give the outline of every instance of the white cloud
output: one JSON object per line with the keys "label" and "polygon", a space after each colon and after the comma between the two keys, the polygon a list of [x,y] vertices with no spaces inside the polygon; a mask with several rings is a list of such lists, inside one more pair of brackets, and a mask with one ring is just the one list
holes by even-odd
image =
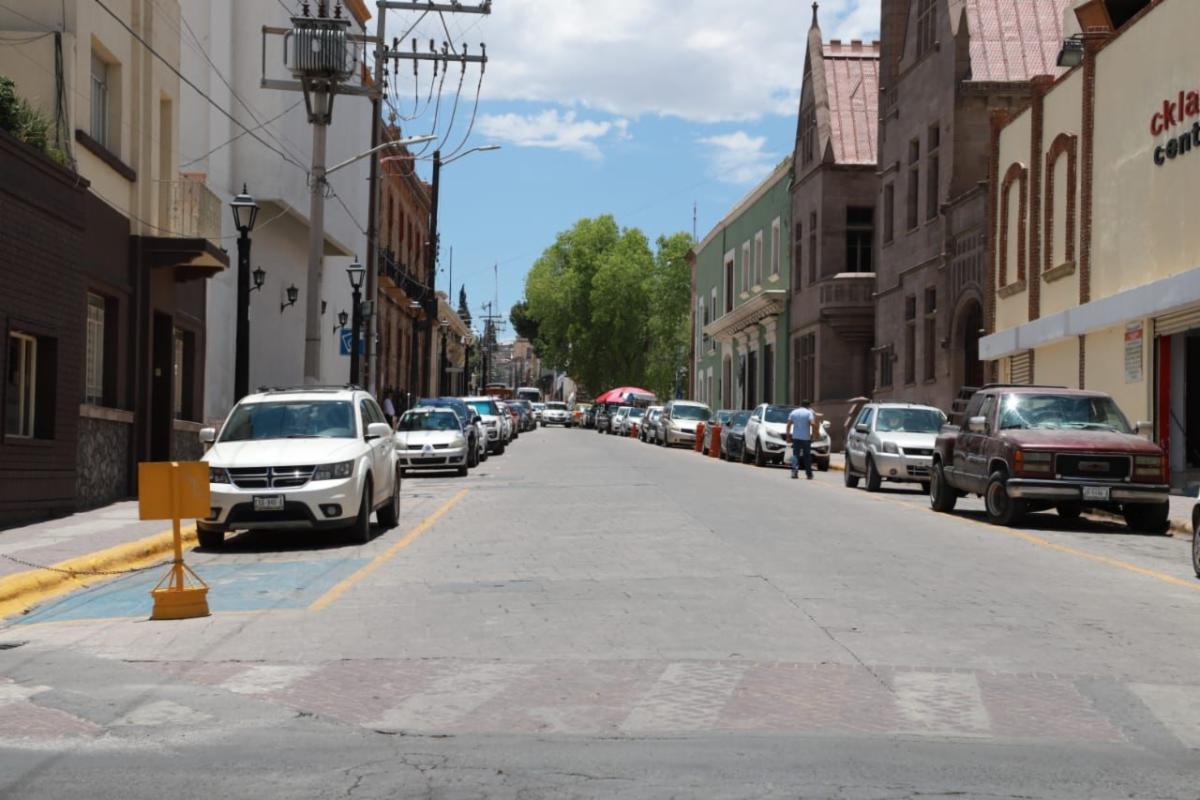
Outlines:
{"label": "white cloud", "polygon": [[601,152],[596,142],[610,135],[620,138],[628,138],[628,121],[623,119],[601,121],[578,119],[574,111],[560,112],[556,110],[547,110],[537,114],[523,115],[510,113],[499,115],[482,115],[476,125],[486,139],[500,141],[526,147],[536,147],[574,152],[592,159],[601,159]]}
{"label": "white cloud", "polygon": [[711,150],[713,175],[719,180],[730,184],[743,185],[755,182],[763,178],[775,164],[777,159],[776,155],[764,150],[767,141],[765,136],[751,136],[743,131],[736,131],[732,133],[702,138],[698,141]]}
{"label": "white cloud", "polygon": [[[494,5],[492,15],[479,21],[464,15],[447,15],[456,42],[466,40],[475,52],[479,41],[487,43],[490,60],[484,82],[484,99],[544,102],[599,111],[631,119],[643,114],[659,114],[700,122],[752,121],[766,114],[795,114],[810,14],[807,5],[777,0],[656,0],[505,0]],[[825,38],[876,38],[878,26],[878,0],[824,0],[819,13]],[[445,38],[439,22],[422,23],[425,37]]]}

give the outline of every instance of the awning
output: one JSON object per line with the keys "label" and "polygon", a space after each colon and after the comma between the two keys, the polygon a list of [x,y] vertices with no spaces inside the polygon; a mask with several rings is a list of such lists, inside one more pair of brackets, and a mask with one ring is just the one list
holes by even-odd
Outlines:
{"label": "awning", "polygon": [[133,251],[139,254],[143,263],[150,269],[171,269],[176,282],[210,278],[228,268],[230,263],[228,253],[207,239],[197,238],[134,236]]}

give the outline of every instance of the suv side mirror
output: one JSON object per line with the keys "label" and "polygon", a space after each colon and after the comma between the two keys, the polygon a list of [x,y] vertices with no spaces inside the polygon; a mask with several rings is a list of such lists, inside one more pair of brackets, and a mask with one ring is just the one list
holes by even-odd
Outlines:
{"label": "suv side mirror", "polygon": [[982,416],[977,416],[975,417],[971,417],[968,421],[968,428],[969,432],[981,434],[988,434],[988,426],[986,417]]}
{"label": "suv side mirror", "polygon": [[365,439],[369,441],[374,439],[386,437],[391,435],[391,428],[387,423],[373,422],[368,425]]}
{"label": "suv side mirror", "polygon": [[198,435],[201,443],[206,444],[211,444],[215,441],[216,435],[216,429],[212,427],[205,427],[200,430]]}
{"label": "suv side mirror", "polygon": [[855,430],[860,433],[869,433],[869,426],[865,423],[859,423],[855,425]]}
{"label": "suv side mirror", "polygon": [[1135,434],[1140,435],[1153,434],[1154,426],[1152,422],[1146,421],[1137,421],[1135,424]]}

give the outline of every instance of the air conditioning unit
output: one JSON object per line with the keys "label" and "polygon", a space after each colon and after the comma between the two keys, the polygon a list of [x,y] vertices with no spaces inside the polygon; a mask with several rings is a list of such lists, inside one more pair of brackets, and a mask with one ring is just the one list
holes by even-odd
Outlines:
{"label": "air conditioning unit", "polygon": [[353,49],[348,39],[349,19],[297,17],[293,19],[293,30],[290,35],[290,61],[288,65],[294,77],[303,80],[345,80],[353,74],[355,61],[353,57]]}

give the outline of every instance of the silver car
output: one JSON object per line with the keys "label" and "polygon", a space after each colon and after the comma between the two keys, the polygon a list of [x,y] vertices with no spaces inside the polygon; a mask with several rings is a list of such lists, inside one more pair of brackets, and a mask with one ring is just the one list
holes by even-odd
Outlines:
{"label": "silver car", "polygon": [[680,444],[694,445],[697,425],[711,418],[712,413],[707,405],[696,401],[674,400],[666,404],[659,420],[660,443],[668,447]]}
{"label": "silver car", "polygon": [[663,408],[662,406],[651,406],[648,407],[639,427],[639,435],[638,437],[641,441],[654,443],[658,441],[659,433],[659,422]]}
{"label": "silver car", "polygon": [[938,433],[948,419],[940,409],[928,406],[899,403],[869,403],[861,409],[852,428],[847,434],[844,478],[846,486],[853,488],[864,478],[867,491],[877,491],[883,481],[918,483],[928,492],[934,443]]}

